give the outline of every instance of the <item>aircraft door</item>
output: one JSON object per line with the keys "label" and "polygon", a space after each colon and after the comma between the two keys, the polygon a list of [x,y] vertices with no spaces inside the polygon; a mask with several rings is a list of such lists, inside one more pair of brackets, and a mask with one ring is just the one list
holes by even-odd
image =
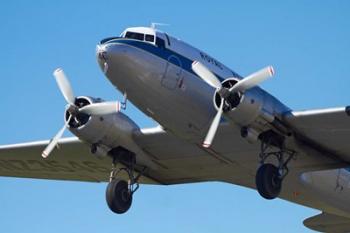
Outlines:
{"label": "aircraft door", "polygon": [[164,75],[161,82],[162,86],[163,86],[169,89],[174,90],[179,82],[180,78],[181,80],[182,70],[182,65],[180,59],[176,56],[173,55],[169,56],[165,71]]}

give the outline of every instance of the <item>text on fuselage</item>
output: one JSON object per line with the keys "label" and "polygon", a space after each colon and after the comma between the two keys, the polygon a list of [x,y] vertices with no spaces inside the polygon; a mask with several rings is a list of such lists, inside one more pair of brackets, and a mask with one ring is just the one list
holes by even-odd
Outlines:
{"label": "text on fuselage", "polygon": [[200,55],[203,60],[216,66],[220,69],[222,70],[223,69],[222,64],[213,58],[206,54],[202,52],[200,52]]}

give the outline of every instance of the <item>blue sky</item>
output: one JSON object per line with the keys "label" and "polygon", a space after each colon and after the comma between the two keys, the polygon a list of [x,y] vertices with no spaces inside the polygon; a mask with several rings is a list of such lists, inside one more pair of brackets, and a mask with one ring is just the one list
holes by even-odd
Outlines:
{"label": "blue sky", "polygon": [[[1,123],[0,144],[5,144],[51,138],[62,125],[65,102],[57,88],[51,72],[57,67],[63,67],[69,77],[77,95],[90,95],[110,100],[122,98],[109,83],[97,66],[94,48],[100,39],[118,34],[125,28],[131,26],[148,26],[152,21],[171,24],[161,29],[202,49],[243,76],[270,64],[275,66],[276,78],[261,85],[267,90],[293,109],[320,108],[349,105],[350,33],[350,1],[227,1],[149,1],[1,1],[0,6],[0,68],[1,82],[0,89]],[[111,213],[105,203],[105,183],[101,184],[9,178],[0,178],[0,218],[2,232],[150,232],[281,232],[311,232],[302,226],[302,220],[319,212],[281,200],[265,201],[254,191],[228,184],[210,183],[168,186],[144,186],[136,193],[133,205],[127,214],[118,216]],[[125,112],[141,126],[152,126],[156,124],[132,106]]]}

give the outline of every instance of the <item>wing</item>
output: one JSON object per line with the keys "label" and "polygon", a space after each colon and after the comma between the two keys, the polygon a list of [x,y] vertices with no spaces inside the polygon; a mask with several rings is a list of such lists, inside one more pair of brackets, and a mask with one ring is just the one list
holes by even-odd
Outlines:
{"label": "wing", "polygon": [[[248,186],[254,186],[254,181],[257,155],[260,147],[249,144],[239,136],[239,131],[228,125],[221,125],[219,129],[218,139],[211,149],[205,149],[199,144],[182,140],[165,131],[160,127],[141,130],[134,135],[134,139],[141,149],[148,154],[159,167],[155,170],[148,169],[146,174],[141,178],[140,183],[165,184],[173,184],[206,181],[228,181],[226,177],[234,177],[234,180],[228,180],[231,182],[247,186],[247,182],[252,183]],[[54,150],[50,157],[46,159],[41,158],[41,152],[50,141],[43,141],[0,146],[0,176],[66,180],[89,181],[101,182],[108,181],[111,168],[111,159],[108,157],[97,157],[90,152],[89,146],[84,143],[77,138],[73,137],[59,140],[59,149]],[[251,172],[247,167],[252,167],[246,163],[251,163],[253,168]],[[245,162],[239,164],[241,160]]]}
{"label": "wing", "polygon": [[350,219],[348,218],[343,217],[330,214],[326,213],[321,213],[321,214],[314,216],[304,220],[304,225],[309,228],[316,231],[325,232],[339,233],[348,232],[350,231]]}
{"label": "wing", "polygon": [[[227,123],[222,123],[219,127],[216,137],[213,144],[210,148],[203,148],[201,144],[188,141],[184,141],[158,128],[143,130],[137,135],[134,138],[137,143],[161,168],[153,173],[151,177],[156,177],[165,184],[173,184],[206,181],[222,181],[236,184],[248,187],[255,188],[255,179],[256,171],[259,161],[260,143],[251,144],[248,141],[241,137],[239,128]],[[337,167],[341,167],[343,164],[331,158],[323,156],[319,156],[312,151],[304,151],[302,150],[298,152],[298,158],[290,162],[291,172],[296,174],[294,177],[297,183],[300,173],[311,170],[330,169]]]}
{"label": "wing", "polygon": [[345,161],[350,161],[350,144],[348,140],[350,137],[350,107],[344,107],[342,108],[335,108],[319,110],[313,110],[294,112],[289,113],[283,118],[296,132],[310,143]]}
{"label": "wing", "polygon": [[[216,138],[212,147],[207,149],[195,142],[182,140],[165,131],[160,127],[140,130],[132,136],[139,147],[152,158],[152,161],[158,165],[158,169],[149,169],[140,181],[142,183],[165,184],[174,184],[207,181],[223,181],[255,188],[255,176],[260,148],[259,143],[251,144],[241,137],[239,128],[226,123],[220,124]],[[42,159],[41,152],[50,141],[46,141],[0,146],[0,176],[7,176],[67,180],[92,181],[108,181],[111,167],[111,159],[107,157],[97,157],[91,153],[89,147],[76,138],[68,138],[59,140],[59,149],[54,151],[48,159]],[[332,159],[326,158],[314,158],[301,153],[298,160],[292,162],[292,167],[309,168],[334,168],[338,163]]]}
{"label": "wing", "polygon": [[[73,137],[59,140],[59,149],[54,150],[49,158],[45,159],[41,158],[41,153],[49,142],[49,141],[42,141],[9,145],[4,146],[0,146],[0,176],[18,177],[47,179],[68,180],[84,181],[99,182],[108,181],[111,168],[111,159],[108,157],[98,157],[92,154],[88,146],[77,138]],[[155,181],[144,176],[141,181],[143,183],[156,183]]]}
{"label": "wing", "polygon": [[210,149],[203,148],[200,143],[182,140],[165,131],[160,128],[144,129],[137,135],[134,138],[137,143],[161,168],[151,175],[156,177],[165,184],[174,184],[195,182],[208,181],[228,181],[227,177],[235,177],[235,183],[239,183],[240,179],[248,181],[247,177],[254,177],[255,176],[238,164],[239,158],[249,162],[251,160],[256,168],[256,157],[260,148],[252,145],[241,139],[239,132],[228,125],[221,125],[218,131],[217,138],[218,138]]}

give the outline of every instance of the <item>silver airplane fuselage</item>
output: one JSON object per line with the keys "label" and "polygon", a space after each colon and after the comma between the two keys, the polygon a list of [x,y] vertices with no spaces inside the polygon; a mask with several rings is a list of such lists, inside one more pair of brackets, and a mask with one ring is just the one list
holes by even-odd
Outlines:
{"label": "silver airplane fuselage", "polygon": [[[216,111],[213,105],[213,97],[216,90],[207,84],[195,74],[191,70],[190,65],[194,61],[169,49],[165,50],[144,42],[121,38],[112,40],[103,45],[104,55],[107,61],[108,68],[104,68],[105,60],[97,57],[102,70],[106,70],[105,74],[114,86],[123,93],[127,94],[129,100],[137,106],[144,113],[157,121],[167,130],[184,139],[190,139],[200,143],[202,140]],[[278,109],[282,113],[290,110],[272,96],[265,91],[259,88],[254,89],[275,109]],[[223,80],[233,76],[234,72],[225,67],[222,73],[216,73]],[[173,59],[180,62],[176,65],[170,60]]]}
{"label": "silver airplane fuselage", "polygon": [[[191,70],[191,65],[194,60],[199,60],[204,63],[222,80],[233,76],[240,80],[242,78],[234,72],[205,54],[201,51],[191,47],[191,56],[183,53],[184,49],[173,49],[169,45],[161,48],[151,43],[121,37],[107,40],[98,45],[97,54],[98,63],[111,83],[120,91],[127,94],[127,98],[144,113],[157,121],[165,130],[186,141],[200,145],[216,112],[213,102],[215,89],[206,83]],[[348,186],[350,179],[349,173],[345,168],[331,171],[306,173],[301,176],[292,172],[285,181],[285,188],[281,194],[281,198],[311,207],[350,217],[350,190]],[[281,115],[291,110],[261,88],[256,87],[251,91],[258,92],[276,115]],[[302,191],[304,195],[302,199],[298,199],[298,193],[293,192],[294,188]],[[249,165],[252,173],[256,170],[256,164],[253,166]],[[234,183],[234,179],[227,178],[226,182]],[[342,189],[336,194],[332,191],[336,188]],[[341,187],[335,186],[337,182],[342,182]],[[235,161],[234,153],[229,159]],[[215,140],[213,145],[215,149]]]}

